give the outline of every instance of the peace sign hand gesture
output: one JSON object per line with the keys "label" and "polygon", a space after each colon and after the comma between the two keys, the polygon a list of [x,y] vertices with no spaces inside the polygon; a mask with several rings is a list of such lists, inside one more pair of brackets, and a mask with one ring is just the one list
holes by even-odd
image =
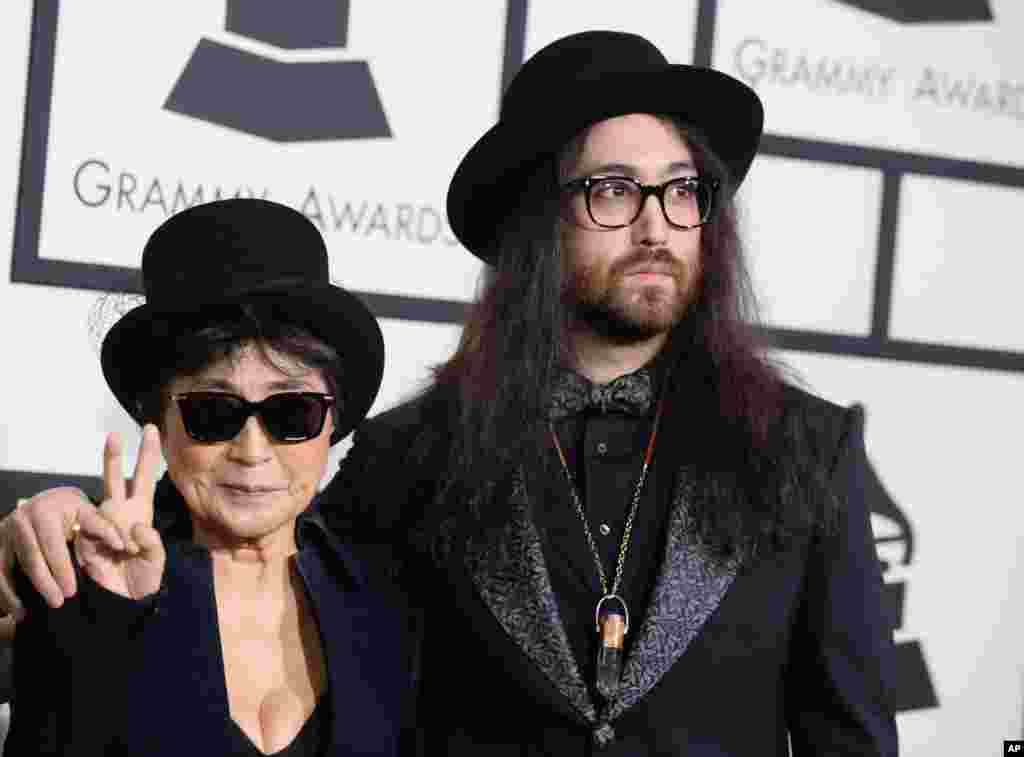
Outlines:
{"label": "peace sign hand gesture", "polygon": [[161,453],[159,432],[155,426],[148,424],[144,427],[133,478],[129,483],[123,478],[121,441],[116,434],[109,434],[104,449],[103,474],[106,498],[98,510],[99,515],[118,529],[125,547],[122,551],[112,547],[106,533],[97,527],[94,519],[80,519],[74,543],[75,555],[83,570],[96,582],[111,592],[133,599],[141,599],[156,592],[160,586],[166,559],[163,543],[157,531],[152,527],[154,512],[153,499]]}

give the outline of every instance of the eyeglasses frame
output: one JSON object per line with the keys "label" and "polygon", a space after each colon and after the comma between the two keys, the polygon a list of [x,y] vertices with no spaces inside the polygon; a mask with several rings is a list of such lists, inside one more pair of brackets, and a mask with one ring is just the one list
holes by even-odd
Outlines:
{"label": "eyeglasses frame", "polygon": [[[674,228],[682,230],[691,230],[707,224],[712,218],[715,208],[715,199],[721,183],[717,178],[699,175],[695,176],[680,177],[655,185],[644,184],[634,177],[615,175],[598,175],[580,177],[568,181],[561,185],[560,191],[583,191],[587,213],[592,222],[601,230],[614,230],[631,226],[642,215],[648,196],[655,196],[658,200],[663,216],[668,224]],[[636,214],[628,223],[612,225],[599,223],[594,216],[591,206],[591,188],[599,182],[613,179],[627,181],[638,187],[641,197]],[[664,203],[664,194],[668,187],[681,182],[703,183],[710,188],[709,208],[705,218],[695,225],[684,225],[675,223],[669,218]],[[571,220],[569,222],[578,225]]]}

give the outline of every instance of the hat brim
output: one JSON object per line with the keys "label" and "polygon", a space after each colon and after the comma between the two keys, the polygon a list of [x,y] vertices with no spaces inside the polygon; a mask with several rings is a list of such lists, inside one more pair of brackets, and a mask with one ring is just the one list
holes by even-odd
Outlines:
{"label": "hat brim", "polygon": [[172,311],[141,305],[126,313],[106,334],[101,349],[101,364],[104,377],[117,400],[136,421],[143,422],[137,401],[141,393],[150,390],[159,373],[174,359],[169,352],[169,340],[181,333],[184,324],[193,324],[222,307],[250,303],[266,309],[281,321],[302,327],[336,351],[343,365],[343,384],[338,390],[342,398],[330,444],[335,444],[349,434],[365,417],[379,392],[384,368],[384,342],[378,322],[364,303],[354,295],[336,286],[325,284],[292,289],[241,294],[199,307]]}
{"label": "hat brim", "polygon": [[698,129],[728,172],[727,185],[733,192],[743,180],[756,153],[763,128],[763,105],[754,91],[740,81],[713,69],[674,64],[608,73],[592,78],[580,77],[556,102],[539,102],[537,116],[528,122],[501,120],[474,144],[456,169],[447,195],[447,209],[450,226],[461,243],[476,256],[493,264],[492,242],[496,228],[509,208],[515,207],[514,196],[521,190],[524,179],[535,170],[539,162],[555,153],[586,127],[602,120],[631,113],[646,113],[671,116]]}

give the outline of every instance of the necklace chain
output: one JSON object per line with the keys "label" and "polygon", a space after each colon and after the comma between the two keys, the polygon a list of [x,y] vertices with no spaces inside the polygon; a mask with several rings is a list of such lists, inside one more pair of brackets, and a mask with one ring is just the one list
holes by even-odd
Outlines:
{"label": "necklace chain", "polygon": [[549,430],[563,470],[575,508],[583,527],[584,533],[594,561],[602,591],[604,596],[617,595],[630,542],[633,525],[638,509],[641,495],[647,476],[654,449],[655,441],[664,404],[662,399],[658,404],[653,426],[644,457],[642,468],[633,492],[632,500],[618,552],[612,586],[609,589],[601,558],[572,475],[553,425],[549,424]]}

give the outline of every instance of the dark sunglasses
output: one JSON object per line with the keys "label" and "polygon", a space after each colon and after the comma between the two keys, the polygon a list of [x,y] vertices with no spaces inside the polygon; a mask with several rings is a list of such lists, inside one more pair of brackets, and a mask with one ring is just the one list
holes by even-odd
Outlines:
{"label": "dark sunglasses", "polygon": [[257,414],[269,436],[279,443],[298,443],[310,440],[320,435],[328,412],[335,400],[334,396],[321,393],[305,392],[292,392],[273,394],[258,402],[251,402],[237,395],[219,392],[188,392],[170,395],[178,406],[186,432],[195,441],[205,443],[229,441],[237,436],[251,415]]}

